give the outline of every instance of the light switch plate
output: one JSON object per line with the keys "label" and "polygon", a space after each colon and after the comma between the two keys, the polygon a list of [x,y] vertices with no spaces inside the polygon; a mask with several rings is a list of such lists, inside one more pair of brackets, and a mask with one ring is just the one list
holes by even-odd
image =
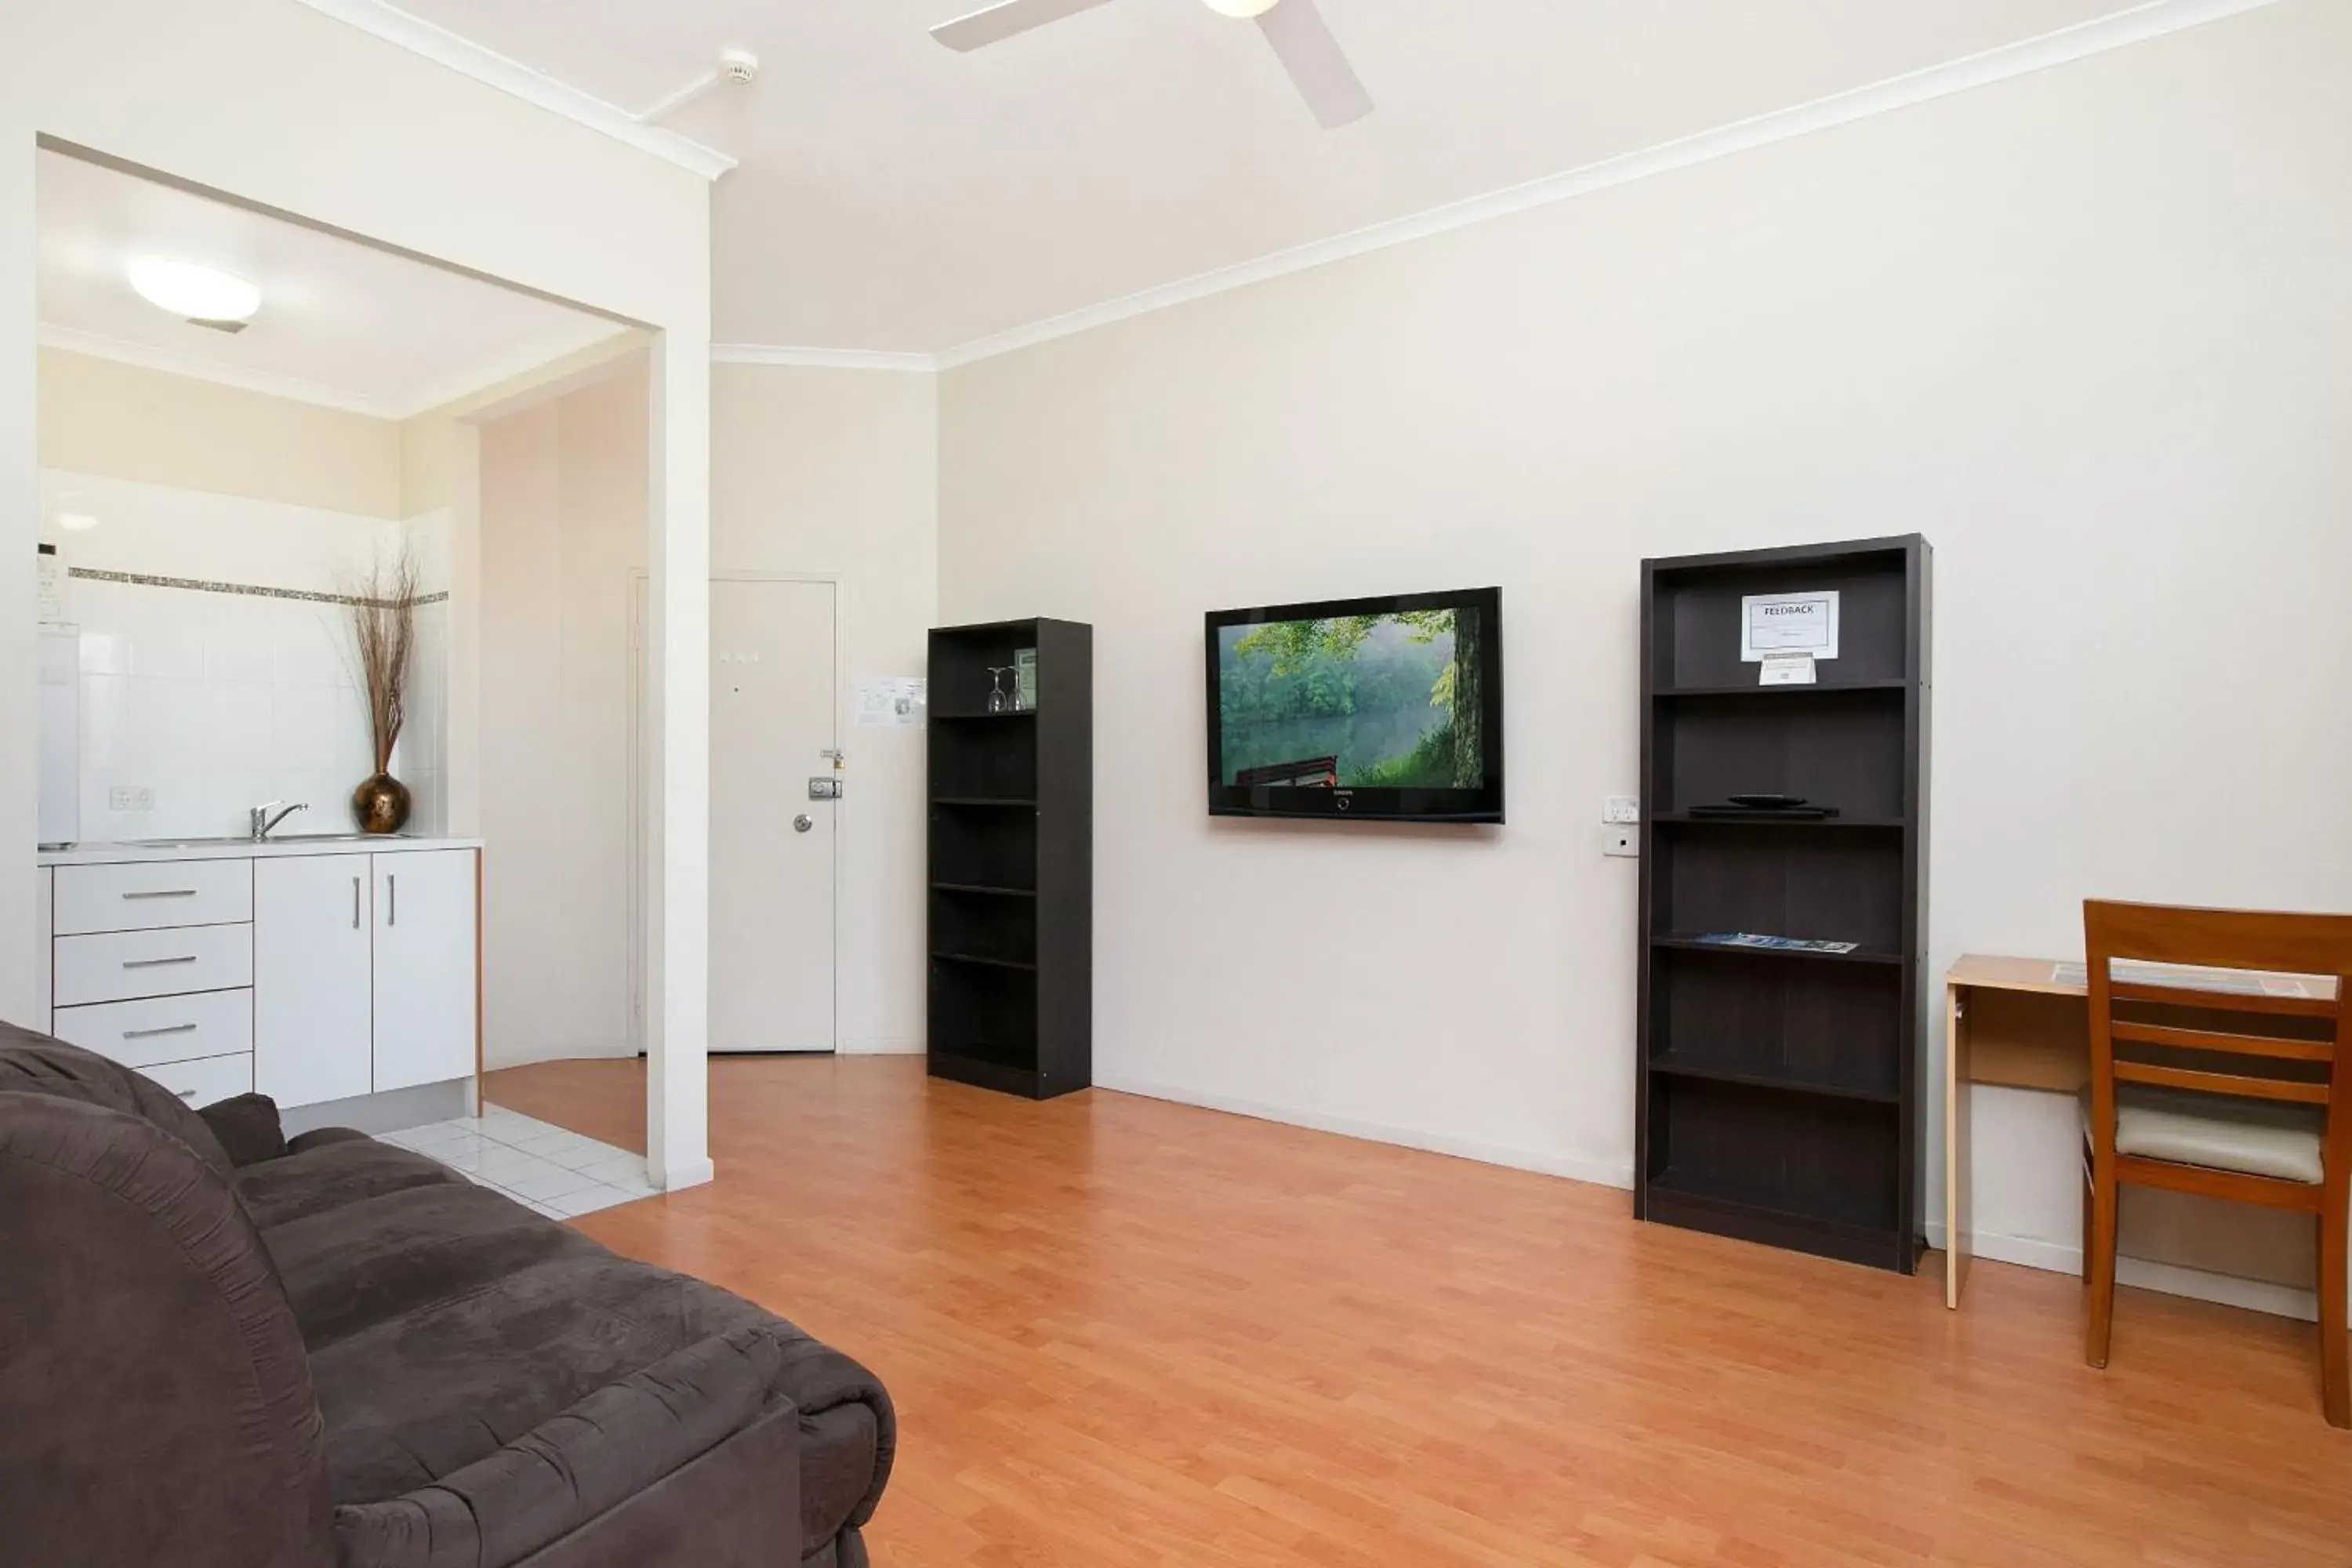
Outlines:
{"label": "light switch plate", "polygon": [[1602,821],[1609,824],[1632,824],[1640,822],[1639,799],[1629,796],[1611,796],[1606,798]]}
{"label": "light switch plate", "polygon": [[109,809],[116,811],[149,811],[154,808],[153,789],[144,786],[116,785],[110,788]]}
{"label": "light switch plate", "polygon": [[1639,857],[1638,834],[1634,826],[1610,823],[1601,828],[1601,851],[1604,857],[1635,858]]}

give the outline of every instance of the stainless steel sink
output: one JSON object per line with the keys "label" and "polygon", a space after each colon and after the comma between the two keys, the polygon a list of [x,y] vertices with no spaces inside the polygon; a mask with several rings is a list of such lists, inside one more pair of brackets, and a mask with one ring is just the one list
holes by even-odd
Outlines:
{"label": "stainless steel sink", "polygon": [[125,847],[146,848],[184,848],[210,847],[250,843],[249,839],[244,837],[223,836],[212,837],[187,837],[123,840]]}
{"label": "stainless steel sink", "polygon": [[122,841],[123,847],[143,848],[205,848],[236,846],[280,846],[307,843],[346,843],[388,838],[397,840],[405,835],[373,835],[356,832],[330,834],[290,834],[257,841],[247,836],[232,836],[138,839]]}

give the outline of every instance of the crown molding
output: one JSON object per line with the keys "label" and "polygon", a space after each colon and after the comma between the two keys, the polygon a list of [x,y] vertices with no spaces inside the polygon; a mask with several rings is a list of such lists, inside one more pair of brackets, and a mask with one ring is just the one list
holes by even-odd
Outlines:
{"label": "crown molding", "polygon": [[952,369],[1239,289],[1647,179],[2061,66],[2276,4],[2278,0],[2152,0],[2116,14],[1521,184],[1158,287],[954,346],[934,356],[938,369]]}
{"label": "crown molding", "polygon": [[42,323],[37,331],[39,345],[145,369],[384,420],[404,418],[400,406],[387,400],[290,377],[227,366],[115,338]]}
{"label": "crown molding", "polygon": [[423,384],[399,398],[372,395],[265,372],[251,371],[100,334],[45,324],[38,327],[37,341],[43,346],[177,376],[395,423],[404,421],[499,385],[545,365],[609,343],[615,358],[632,345],[623,341],[643,335],[635,329],[615,326],[603,335],[583,339],[575,333],[549,335],[480,361],[463,371]]}
{"label": "crown molding", "polygon": [[595,360],[599,367],[648,338],[641,330],[598,320],[594,324],[604,330],[593,332],[575,328],[548,333],[474,363],[471,366],[418,386],[395,404],[395,418],[407,419],[472,397],[544,367],[604,347],[612,351]]}
{"label": "crown molding", "polygon": [[712,362],[721,363],[806,368],[934,373],[942,368],[939,355],[918,353],[843,350],[717,342],[710,350]]}
{"label": "crown molding", "polygon": [[737,166],[737,159],[677,133],[644,123],[625,110],[381,0],[297,0],[299,4],[713,182]]}

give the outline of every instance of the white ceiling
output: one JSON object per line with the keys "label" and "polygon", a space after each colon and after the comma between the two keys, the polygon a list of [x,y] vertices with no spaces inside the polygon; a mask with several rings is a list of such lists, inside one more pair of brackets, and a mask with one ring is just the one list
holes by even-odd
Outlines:
{"label": "white ceiling", "polygon": [[[406,417],[627,330],[604,319],[408,258],[46,150],[37,156],[37,305],[45,342],[389,418]],[[146,253],[212,265],[251,279],[263,290],[263,306],[246,331],[234,336],[187,323],[150,305],[131,290],[125,273],[130,258]]]}
{"label": "white ceiling", "polygon": [[933,353],[1043,320],[2130,9],[2126,0],[1318,0],[1379,106],[1370,119],[1330,133],[1317,128],[1254,26],[1221,18],[1196,0],[1120,0],[968,56],[940,47],[925,31],[979,0],[401,0],[404,9],[633,112],[657,103],[736,44],[761,56],[757,85],[714,91],[667,124],[741,160],[714,198],[715,338],[720,342]]}

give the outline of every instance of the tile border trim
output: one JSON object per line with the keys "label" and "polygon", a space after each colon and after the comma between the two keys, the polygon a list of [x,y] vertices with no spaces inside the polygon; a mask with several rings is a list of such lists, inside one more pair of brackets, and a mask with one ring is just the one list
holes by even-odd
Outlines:
{"label": "tile border trim", "polygon": [[[366,600],[355,595],[81,567],[68,567],[68,577],[74,579],[238,596],[259,597],[352,606],[366,604],[381,605],[384,601]],[[446,591],[420,595],[415,602],[421,606],[446,602],[450,595]]]}

